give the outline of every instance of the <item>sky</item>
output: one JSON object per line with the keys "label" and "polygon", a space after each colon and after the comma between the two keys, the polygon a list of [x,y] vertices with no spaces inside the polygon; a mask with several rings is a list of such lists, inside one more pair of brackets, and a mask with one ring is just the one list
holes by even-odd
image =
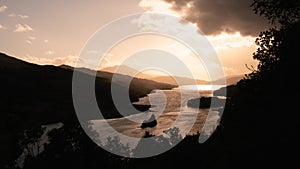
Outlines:
{"label": "sky", "polygon": [[[20,59],[39,64],[45,64],[58,65],[65,64],[74,66],[83,48],[91,36],[98,30],[105,25],[118,18],[137,13],[153,11],[161,12],[178,16],[183,18],[195,26],[196,31],[192,30],[195,38],[200,31],[207,38],[214,48],[220,59],[224,70],[227,76],[244,74],[249,72],[245,65],[251,65],[256,66],[257,62],[252,59],[252,53],[257,49],[254,42],[260,31],[268,28],[267,22],[262,18],[254,14],[250,9],[251,0],[220,0],[216,1],[198,0],[89,0],[85,1],[79,0],[55,0],[51,1],[45,0],[0,0],[0,52],[2,52]],[[107,56],[101,66],[106,67],[117,65],[129,55],[145,48],[145,46],[165,49],[169,48],[169,51],[181,54],[182,60],[196,72],[201,66],[190,57],[184,55],[184,49],[175,45],[177,42],[163,38],[147,36],[132,38],[114,47]],[[205,75],[198,74],[197,78],[206,78]],[[146,43],[147,41],[156,43]],[[141,46],[135,44],[142,44]]]}

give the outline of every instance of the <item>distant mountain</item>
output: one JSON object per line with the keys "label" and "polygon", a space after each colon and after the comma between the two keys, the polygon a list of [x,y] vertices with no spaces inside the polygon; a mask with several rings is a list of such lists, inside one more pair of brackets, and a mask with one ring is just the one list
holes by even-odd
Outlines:
{"label": "distant mountain", "polygon": [[[245,75],[235,75],[231,76],[227,76],[226,79],[226,84],[227,86],[236,84],[238,82],[245,77],[243,76]],[[223,80],[224,79],[219,79],[212,82],[214,84],[222,84]]]}
{"label": "distant mountain", "polygon": [[[137,73],[138,71],[135,69],[131,67],[124,65],[115,65],[115,66],[103,68],[99,70],[103,72],[116,73],[117,69],[119,72],[119,74],[128,75],[132,75]],[[156,77],[160,75],[153,75],[145,73],[141,73],[141,72],[137,74],[136,77],[137,78],[152,80],[153,80],[155,79],[152,79]],[[161,83],[165,83],[167,82],[163,82]]]}
{"label": "distant mountain", "polygon": [[114,65],[116,66],[106,67],[102,69],[99,70],[101,71],[113,73],[117,71],[117,69],[121,69],[122,70],[122,74],[124,74],[128,75],[137,71],[136,69],[135,71],[135,69],[125,65]]}
{"label": "distant mountain", "polygon": [[238,82],[244,78],[246,76],[244,75],[234,75],[236,76],[231,76],[227,77],[226,81],[227,79],[227,85],[233,85],[238,83],[236,82]]}
{"label": "distant mountain", "polygon": [[[72,97],[72,84],[73,68],[65,65],[59,67],[53,66],[43,66],[29,63],[0,53],[0,78],[2,79],[0,85],[1,89],[0,104],[0,111],[5,117],[10,118],[15,117],[12,121],[19,123],[38,124],[73,121],[76,117],[73,106]],[[100,102],[100,109],[104,110],[106,118],[120,117],[115,109],[110,92],[112,73],[98,71],[96,79],[96,93],[97,101]],[[159,83],[149,80],[133,78],[129,88],[130,98],[132,101],[136,101],[150,92],[155,89],[170,89],[176,86],[163,83]],[[122,90],[127,90],[122,83],[122,80],[127,80],[132,77],[124,75],[119,75],[120,79],[116,84]],[[85,68],[81,68],[83,75],[89,78],[93,78],[89,75],[94,71]],[[5,118],[1,118],[1,126],[9,121],[6,120],[2,121]],[[131,114],[135,112],[127,112]],[[89,117],[92,119],[95,117]]]}
{"label": "distant mountain", "polygon": [[[168,76],[157,76],[159,77],[154,77],[150,79],[158,82],[169,83],[167,84],[177,85],[175,78]],[[235,84],[242,79],[243,79],[244,75],[236,75],[234,76],[230,76],[226,77],[226,85],[231,85]],[[218,84],[222,85],[223,80],[221,79],[220,79],[210,82],[209,81],[196,79],[196,81],[197,84],[201,85],[214,84]],[[188,85],[196,83],[193,81],[195,81],[195,80],[189,78],[183,77],[178,77],[177,75],[176,79],[181,82],[182,82],[183,85]]]}
{"label": "distant mountain", "polygon": [[153,80],[158,82],[162,82],[174,85],[178,85],[177,84],[176,80],[182,84],[180,85],[192,85],[196,83],[197,84],[209,84],[209,82],[208,81],[196,79],[196,80],[189,78],[177,76],[173,77],[169,76],[158,76],[160,77],[155,77],[150,80]]}
{"label": "distant mountain", "polygon": [[[139,73],[137,76],[137,78],[139,78],[151,80],[161,83],[165,83],[177,86],[178,85],[175,79],[175,78],[183,84],[181,85],[190,85],[195,83],[195,80],[189,78],[177,76],[172,77],[172,76],[153,75],[144,73]],[[133,74],[138,71],[128,66],[122,65],[118,66],[118,65],[114,66],[101,69],[101,71],[106,72],[115,73],[117,69],[119,69],[121,74],[126,75]],[[207,84],[210,82],[203,80],[196,80],[196,83],[199,84]]]}
{"label": "distant mountain", "polygon": [[[1,91],[0,100],[0,115],[1,113],[0,124],[1,137],[0,144],[0,156],[4,158],[0,160],[13,159],[17,157],[9,157],[15,153],[15,148],[18,144],[19,136],[23,134],[25,130],[38,129],[43,125],[61,122],[65,125],[70,125],[79,123],[73,106],[72,93],[72,86],[73,68],[69,66],[63,65],[59,67],[53,66],[43,66],[25,62],[2,53],[0,53],[0,77],[1,81],[0,86]],[[95,92],[98,105],[105,118],[116,118],[121,116],[116,109],[112,100],[111,91],[111,81],[112,73],[98,71],[95,81]],[[129,96],[132,102],[137,101],[141,97],[143,97],[155,89],[170,89],[176,86],[138,78],[133,78],[129,88],[129,92]],[[128,91],[128,89],[122,84],[122,80],[127,80],[132,77],[124,75],[117,75],[120,79],[116,84],[120,92]],[[81,75],[83,79],[88,78],[93,78],[90,74],[94,71],[92,70],[81,68]],[[91,112],[84,120],[90,120],[98,118],[97,112]],[[136,106],[136,108],[143,111],[147,110],[150,106]],[[128,112],[128,115],[139,112]]]}
{"label": "distant mountain", "polygon": [[[211,82],[204,80],[197,79],[195,80],[190,78],[177,76],[171,77],[173,76],[168,76],[154,75],[143,73],[139,73],[137,77],[138,78],[146,79],[155,81],[161,83],[165,83],[173,85],[178,86],[178,85],[176,81],[181,82],[182,85],[194,85],[196,80],[196,84],[201,84],[205,85],[206,84],[222,84],[223,80],[221,79],[216,80]],[[117,66],[107,67],[102,69],[98,72],[102,72],[103,73],[98,73],[98,76],[101,77],[105,77],[105,72],[111,73],[115,73],[118,68],[120,70],[120,74],[127,75],[134,74],[138,71],[135,69],[125,65],[119,65],[121,66],[115,65]],[[234,75],[232,76],[227,76],[226,79],[226,85],[231,85],[235,84],[239,81],[245,76],[243,75]]]}

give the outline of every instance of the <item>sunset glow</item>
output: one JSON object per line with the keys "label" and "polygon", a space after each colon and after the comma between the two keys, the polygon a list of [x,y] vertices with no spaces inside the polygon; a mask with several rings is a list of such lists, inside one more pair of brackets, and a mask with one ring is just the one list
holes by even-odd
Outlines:
{"label": "sunset glow", "polygon": [[[24,60],[35,63],[44,65],[48,64],[55,65],[60,65],[64,64],[74,66],[83,46],[92,34],[111,20],[126,15],[138,12],[161,12],[172,15],[185,17],[188,13],[184,11],[194,8],[192,2],[188,3],[181,11],[174,10],[174,4],[166,2],[162,0],[136,0],[135,2],[123,4],[128,7],[122,11],[112,13],[106,10],[99,12],[98,8],[88,5],[76,5],[70,14],[64,10],[65,3],[56,6],[55,13],[48,12],[40,15],[35,12],[25,9],[34,9],[38,4],[41,12],[46,6],[35,2],[34,5],[30,3],[26,4],[27,8],[22,7],[10,1],[6,1],[1,7],[0,17],[1,21],[0,26],[1,41],[0,51],[7,53]],[[252,59],[252,54],[255,49],[254,41],[255,37],[242,35],[238,32],[232,33],[224,33],[206,36],[218,54],[223,65],[226,75],[237,75],[249,73],[249,71],[244,64],[256,66],[257,63]],[[126,57],[140,49],[145,47],[163,49],[180,56],[185,62],[196,63],[193,59],[187,59],[183,57],[190,57],[188,52],[173,41],[162,38],[144,37],[144,47],[139,46],[141,39],[131,39],[125,42],[127,48],[123,45],[114,47],[111,53],[114,57],[108,57],[106,62],[102,66],[113,66],[121,63],[122,58]],[[193,38],[203,34],[198,32],[197,24],[193,23],[194,28],[190,28],[186,27],[185,29],[190,29],[188,34],[181,36],[189,36]],[[89,11],[79,15],[74,11],[86,10]],[[111,10],[116,2],[112,1],[109,5]],[[195,70],[199,68],[199,64],[194,64]],[[78,26],[77,21],[81,21],[83,26]],[[106,18],[102,17],[104,13],[111,18]],[[205,77],[205,75],[196,75],[199,77]],[[49,6],[49,12],[53,6]],[[178,22],[179,27],[183,26]],[[44,18],[48,18],[46,23]],[[132,49],[127,47],[132,45]],[[163,26],[163,23],[157,25]],[[149,43],[155,40],[155,43]],[[199,74],[199,71],[194,73]]]}
{"label": "sunset glow", "polygon": [[0,0],[0,96],[0,126],[1,131],[0,148],[0,169],[51,169],[55,168],[94,169],[165,169],[170,168],[175,169],[282,168],[294,168],[296,160],[294,143],[299,132],[297,126],[294,93],[285,89],[297,83],[289,75],[296,72],[300,33],[300,0],[93,0]]}

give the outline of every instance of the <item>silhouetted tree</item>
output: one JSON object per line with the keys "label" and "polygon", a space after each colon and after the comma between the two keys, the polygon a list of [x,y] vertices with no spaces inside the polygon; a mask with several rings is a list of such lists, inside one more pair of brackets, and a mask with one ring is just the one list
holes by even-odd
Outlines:
{"label": "silhouetted tree", "polygon": [[162,132],[165,134],[156,136],[147,131],[145,133],[144,138],[148,138],[146,139],[141,139],[138,144],[136,148],[133,150],[133,154],[136,156],[144,156],[142,155],[147,154],[150,152],[151,155],[161,151],[159,150],[168,150],[172,148],[182,140],[181,134],[180,133],[180,129],[176,127],[174,127]]}
{"label": "silhouetted tree", "polygon": [[[293,99],[295,94],[294,90],[298,90],[295,86],[295,77],[289,78],[298,72],[298,59],[300,32],[300,23],[299,19],[300,13],[300,0],[254,0],[252,6],[255,13],[267,18],[272,25],[271,29],[261,32],[256,41],[257,47],[257,51],[253,54],[253,58],[259,61],[258,67],[243,80],[238,83],[238,91],[235,97],[235,102],[226,108],[224,113],[226,120],[225,127],[231,126],[231,133],[239,133],[239,143],[241,146],[239,153],[245,157],[243,163],[249,163],[247,159],[252,159],[251,164],[260,164],[250,168],[273,168],[274,165],[277,168],[292,168],[287,166],[293,166],[293,158],[291,155],[298,143],[294,144],[295,137],[298,132],[297,120],[297,104],[295,99]],[[232,108],[231,114],[227,113]],[[240,126],[235,128],[232,126]]]}
{"label": "silhouetted tree", "polygon": [[107,147],[105,148],[111,151],[112,152],[125,156],[127,156],[127,157],[131,155],[131,150],[128,144],[125,145],[120,142],[120,138],[118,136],[114,136],[112,139],[112,137],[108,137],[107,140],[106,144],[103,146]]}
{"label": "silhouetted tree", "polygon": [[[261,32],[259,36],[256,40],[257,50],[253,55],[253,58],[259,61],[259,64],[256,70],[253,70],[252,74],[247,75],[245,80],[240,82],[239,84],[243,84],[251,88],[259,88],[261,85],[266,86],[280,82],[283,82],[286,78],[288,70],[286,69],[291,69],[291,67],[295,62],[295,54],[298,50],[296,46],[298,40],[294,37],[299,37],[300,0],[292,0],[288,1],[284,0],[254,0],[252,6],[255,13],[260,15],[266,17],[273,26],[273,27],[268,30]],[[250,79],[253,82],[245,84],[245,82],[249,82]]]}
{"label": "silhouetted tree", "polygon": [[251,6],[253,7],[253,11],[257,14],[258,14],[267,18],[271,24],[275,24],[288,25],[294,23],[299,22],[300,16],[300,1],[298,0],[254,0]]}

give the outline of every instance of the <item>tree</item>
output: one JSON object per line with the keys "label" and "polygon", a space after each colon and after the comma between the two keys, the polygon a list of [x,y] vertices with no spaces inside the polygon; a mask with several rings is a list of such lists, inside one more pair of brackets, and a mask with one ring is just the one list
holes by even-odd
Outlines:
{"label": "tree", "polygon": [[300,1],[298,0],[254,0],[251,6],[253,7],[253,11],[261,16],[263,16],[267,18],[271,24],[275,24],[288,25],[290,24],[299,22],[300,16]]}
{"label": "tree", "polygon": [[38,156],[36,155],[40,154],[41,148],[41,137],[44,132],[45,129],[44,128],[40,128],[36,127],[29,130],[25,130],[24,133],[24,137],[20,142],[20,146],[25,150],[26,150],[27,155],[31,158],[32,157]]}
{"label": "tree", "polygon": [[[297,136],[298,128],[297,107],[297,99],[293,99],[297,88],[293,87],[296,83],[298,65],[297,58],[299,50],[300,28],[299,14],[300,12],[300,0],[254,0],[252,6],[254,12],[268,19],[273,26],[269,29],[260,33],[259,37],[256,39],[257,51],[253,54],[253,58],[259,61],[258,67],[243,80],[239,82],[238,87],[239,89],[234,99],[232,111],[228,115],[228,106],[224,114],[227,121],[223,123],[225,127],[231,126],[233,130],[229,133],[239,133],[243,150],[241,154],[250,156],[252,164],[259,165],[251,168],[273,168],[274,165],[277,168],[289,168],[294,165],[292,161],[296,162],[290,154],[294,154],[294,147],[298,146],[298,143],[294,144],[295,137]],[[260,166],[263,164],[267,166]]]}
{"label": "tree", "polygon": [[245,80],[240,82],[239,84],[244,84],[244,86],[249,86],[253,87],[253,85],[249,85],[247,82],[255,83],[254,86],[256,87],[260,86],[257,83],[268,85],[277,81],[283,82],[286,76],[288,71],[295,62],[295,56],[294,54],[299,50],[295,47],[298,40],[294,37],[299,37],[300,13],[300,0],[255,0],[252,4],[253,10],[256,14],[266,17],[273,27],[268,30],[261,32],[259,36],[256,40],[257,50],[253,55],[253,58],[259,61],[259,64],[256,70],[253,70],[252,74],[247,75]]}

